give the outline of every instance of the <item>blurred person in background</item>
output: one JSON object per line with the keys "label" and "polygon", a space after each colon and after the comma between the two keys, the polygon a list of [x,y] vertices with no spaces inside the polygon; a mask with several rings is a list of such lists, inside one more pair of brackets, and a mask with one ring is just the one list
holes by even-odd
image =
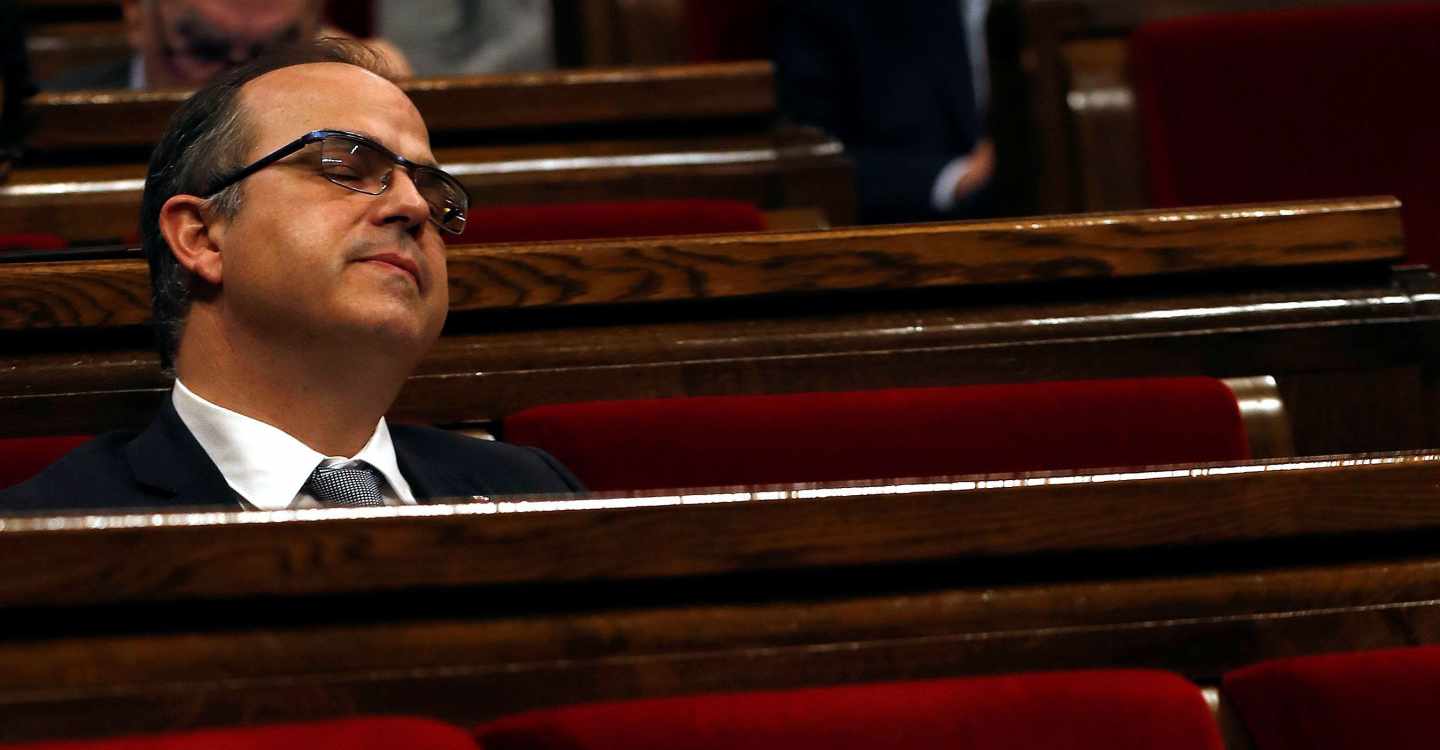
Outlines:
{"label": "blurred person in background", "polygon": [[[50,90],[101,89],[196,88],[223,72],[249,61],[271,48],[321,36],[348,36],[323,24],[319,0],[124,0],[123,9],[127,38],[134,54],[128,59],[72,70],[44,84]],[[409,76],[410,68],[402,53],[383,40],[371,39],[364,43],[381,56],[395,77]]]}
{"label": "blurred person in background", "polygon": [[991,213],[990,195],[997,157],[985,123],[989,96],[989,68],[984,32],[989,0],[786,0],[778,4],[780,23],[776,59],[782,111],[799,122],[821,127],[841,140],[856,163],[861,223],[911,222],[984,217]]}
{"label": "blurred person in background", "polygon": [[410,61],[416,74],[424,76],[541,70],[553,68],[555,64],[551,0],[378,0],[378,32],[402,51]]}

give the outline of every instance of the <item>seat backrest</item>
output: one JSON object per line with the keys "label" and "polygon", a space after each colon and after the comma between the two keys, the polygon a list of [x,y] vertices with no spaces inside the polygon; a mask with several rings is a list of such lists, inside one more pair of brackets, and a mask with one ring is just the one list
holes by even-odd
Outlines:
{"label": "seat backrest", "polygon": [[764,216],[754,204],[730,200],[692,199],[618,202],[594,202],[476,207],[470,210],[466,229],[463,235],[448,238],[451,244],[470,244],[572,240],[669,235],[689,235],[734,232],[762,231],[766,228]]}
{"label": "seat backrest", "polygon": [[593,490],[608,490],[870,479],[1233,460],[1251,457],[1235,394],[1220,380],[1198,377],[1081,381],[749,396],[725,396],[597,402],[541,406],[505,418],[502,437],[507,441],[542,447],[571,468]]}
{"label": "seat backrest", "polygon": [[216,729],[103,739],[6,744],[0,746],[4,750],[310,750],[314,748],[345,748],[349,750],[391,750],[396,747],[411,750],[478,750],[473,738],[461,728],[431,719],[402,717],[363,717],[325,721]]}
{"label": "seat backrest", "polygon": [[1432,748],[1436,745],[1435,715],[1440,714],[1440,647],[1420,647],[1319,655],[1267,661],[1227,673],[1223,681],[1223,693],[1248,732],[1256,750],[1348,750],[1358,748],[1385,748],[1389,750]]}
{"label": "seat backrest", "polygon": [[6,234],[0,235],[0,251],[9,250],[56,250],[65,248],[68,244],[64,238],[56,234],[40,233],[23,233],[21,234]]}
{"label": "seat backrest", "polygon": [[0,490],[26,481],[79,445],[89,440],[90,436],[44,436],[0,439]]}
{"label": "seat backrest", "polygon": [[686,0],[684,8],[685,21],[689,39],[689,59],[693,62],[705,62],[772,58],[772,0],[729,0],[719,3],[709,0]]}
{"label": "seat backrest", "polygon": [[1221,743],[1216,725],[1197,686],[1165,672],[1115,670],[950,679],[643,700],[543,710],[497,720],[478,728],[479,742],[488,750],[667,750],[675,748],[694,750],[775,750],[887,748],[891,750],[933,750],[937,748],[1045,748],[1049,750],[1169,748],[1173,750],[1219,750]]}
{"label": "seat backrest", "polygon": [[1387,194],[1402,198],[1411,258],[1432,263],[1440,259],[1440,189],[1433,176],[1440,172],[1440,138],[1434,137],[1432,125],[1440,116],[1440,100],[1414,87],[1419,71],[1440,71],[1440,3],[1272,11],[1183,18],[1142,25],[1131,38],[1131,64],[1144,139],[1150,201],[1157,207]]}

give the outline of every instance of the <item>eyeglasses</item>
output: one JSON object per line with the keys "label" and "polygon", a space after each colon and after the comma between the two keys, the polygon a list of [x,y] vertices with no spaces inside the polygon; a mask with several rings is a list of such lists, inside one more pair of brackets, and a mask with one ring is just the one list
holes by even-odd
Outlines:
{"label": "eyeglasses", "polygon": [[365,136],[338,130],[317,130],[306,134],[236,172],[213,183],[200,196],[207,198],[313,143],[320,143],[318,172],[331,182],[344,188],[369,195],[381,195],[390,187],[395,166],[405,169],[419,193],[428,205],[430,220],[448,234],[459,235],[464,231],[469,203],[468,193],[454,177],[435,167],[414,163],[396,154]]}

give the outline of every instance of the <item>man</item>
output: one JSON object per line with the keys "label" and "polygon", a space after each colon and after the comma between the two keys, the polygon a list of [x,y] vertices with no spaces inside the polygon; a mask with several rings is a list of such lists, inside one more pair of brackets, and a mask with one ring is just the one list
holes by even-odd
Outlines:
{"label": "man", "polygon": [[217,505],[230,508],[282,509],[320,505],[405,505],[425,497],[579,491],[579,482],[541,451],[476,440],[427,428],[388,426],[383,416],[418,361],[439,335],[449,304],[442,232],[462,229],[469,198],[453,179],[435,167],[424,122],[406,94],[376,73],[358,45],[329,41],[278,52],[235,70],[195,94],[178,110],[152,157],[142,207],[142,237],[150,269],[162,357],[177,373],[174,391],[151,426],[139,435],[112,432],[80,448],[32,480],[0,495],[0,511]]}
{"label": "man", "polygon": [[995,148],[986,133],[985,112],[988,96],[988,70],[984,32],[988,0],[788,0],[777,5],[781,19],[776,65],[782,111],[799,122],[825,128],[843,142],[856,163],[856,183],[861,223],[912,222],[981,217],[989,214],[988,189],[995,171]]}
{"label": "man", "polygon": [[[274,47],[323,36],[341,36],[339,31],[321,26],[319,0],[125,0],[123,7],[127,39],[134,54],[128,60],[69,71],[42,86],[51,90],[102,89],[194,88]],[[381,40],[366,40],[385,61],[391,75],[408,75],[409,68],[401,52]]]}

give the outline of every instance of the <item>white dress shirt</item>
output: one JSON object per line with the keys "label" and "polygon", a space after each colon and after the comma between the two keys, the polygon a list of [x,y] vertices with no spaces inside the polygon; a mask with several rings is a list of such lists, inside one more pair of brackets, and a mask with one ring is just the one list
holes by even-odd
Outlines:
{"label": "white dress shirt", "polygon": [[382,417],[366,445],[353,457],[325,456],[280,429],[210,402],[192,392],[177,378],[171,396],[177,414],[221,472],[227,482],[252,509],[277,510],[320,507],[320,502],[302,490],[311,473],[322,461],[330,464],[353,460],[364,461],[373,467],[383,479],[380,489],[386,505],[415,505],[416,501],[407,482],[400,472],[386,421]]}

